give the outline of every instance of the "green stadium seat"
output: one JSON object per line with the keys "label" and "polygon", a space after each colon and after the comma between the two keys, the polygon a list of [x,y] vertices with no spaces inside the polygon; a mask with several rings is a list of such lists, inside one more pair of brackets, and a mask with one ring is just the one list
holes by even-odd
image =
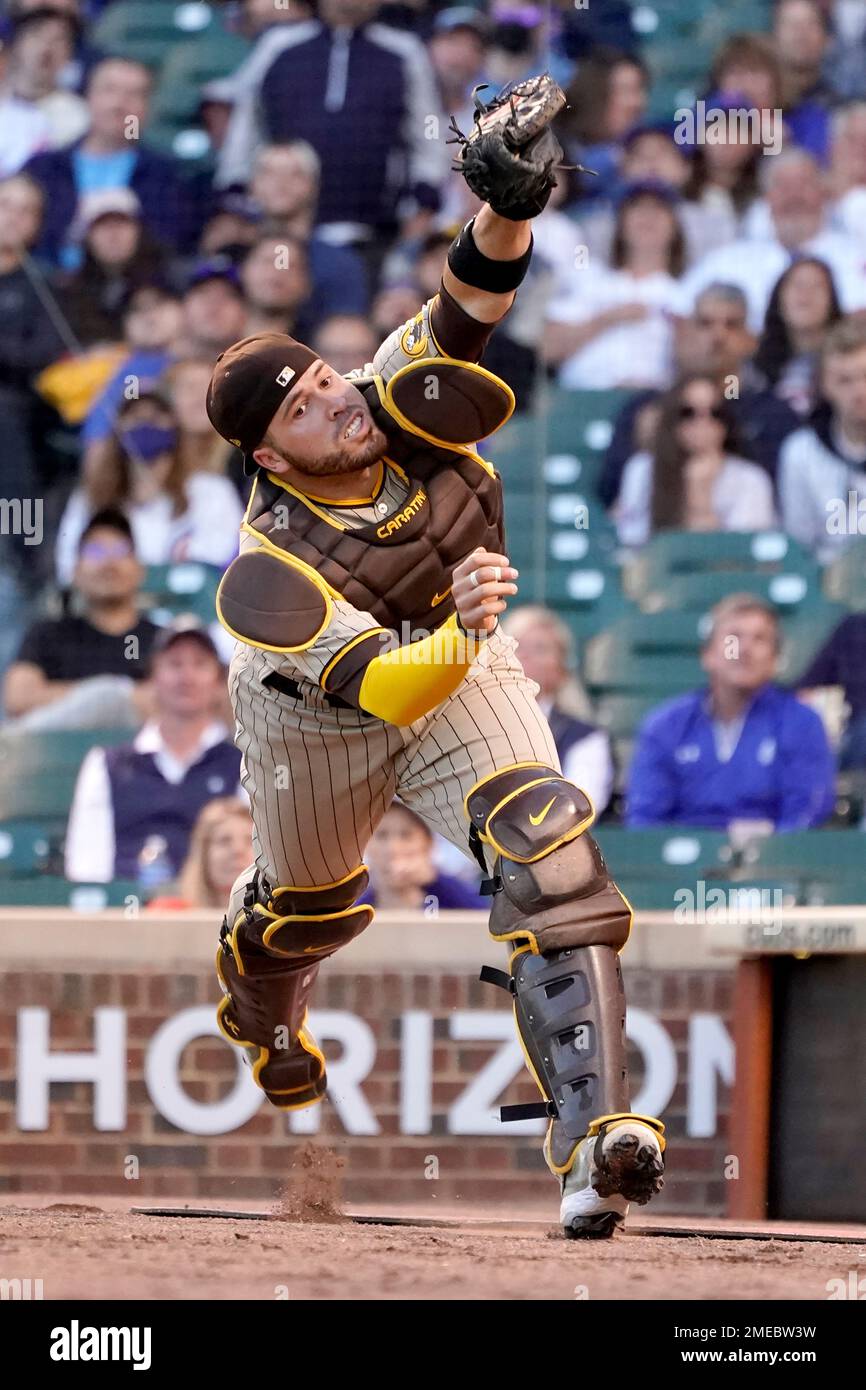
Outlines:
{"label": "green stadium seat", "polygon": [[713,572],[730,573],[732,583],[738,582],[741,574],[744,583],[752,573],[777,574],[804,574],[814,583],[820,574],[815,561],[799,544],[780,531],[766,531],[753,533],[662,531],[652,537],[640,551],[628,557],[624,564],[624,586],[627,592],[637,595],[650,596],[677,575]]}
{"label": "green stadium seat", "polygon": [[129,898],[141,899],[140,889],[134,881],[117,881],[106,884],[86,884],[70,883],[65,877],[45,876],[7,881],[0,884],[0,907],[61,907],[83,912],[97,912],[110,907],[118,908],[126,906]]}
{"label": "green stadium seat", "polygon": [[[631,611],[631,607],[621,594],[618,571],[590,559],[585,565],[550,565],[540,578],[541,588],[536,601],[548,603],[570,627],[580,644],[617,623],[621,617]],[[521,597],[526,601],[529,596],[521,574]]]}
{"label": "green stadium seat", "polygon": [[802,893],[802,901],[805,906],[859,906],[866,905],[866,871],[860,876],[853,875],[833,880],[809,880],[804,883]]}
{"label": "green stadium seat", "polygon": [[148,567],[142,591],[142,601],[149,617],[154,621],[166,623],[179,617],[191,616],[206,624],[216,620],[215,599],[222,572],[216,567],[197,562],[184,562],[170,565]]}
{"label": "green stadium seat", "polygon": [[599,697],[595,704],[595,714],[598,724],[608,732],[612,739],[619,742],[633,739],[644,719],[659,702],[657,695],[606,693]]}
{"label": "green stadium seat", "polygon": [[0,880],[36,874],[47,864],[51,850],[51,837],[42,821],[8,820],[0,823]]}
{"label": "green stadium seat", "polygon": [[662,878],[644,877],[627,873],[619,874],[613,869],[614,875],[618,886],[632,908],[637,912],[657,911],[662,912],[673,912],[677,905],[675,897],[676,886],[674,882]]}
{"label": "green stadium seat", "polygon": [[178,160],[182,166],[180,172],[185,176],[191,176],[201,170],[211,170],[215,164],[215,153],[209,136],[203,128],[193,125],[178,126],[172,123],[154,122],[148,125],[147,137],[149,146],[158,152]]}
{"label": "green stadium seat", "polygon": [[827,567],[824,574],[824,591],[828,599],[844,604],[850,609],[857,611],[866,611],[866,539],[858,539],[849,546],[840,557]]}
{"label": "green stadium seat", "polygon": [[109,55],[122,54],[154,68],[159,67],[175,44],[201,40],[209,31],[221,28],[221,20],[214,6],[202,3],[178,3],[174,0],[117,0],[102,11],[91,31],[94,47]]}
{"label": "green stadium seat", "polygon": [[8,732],[0,734],[0,821],[53,818],[58,820],[68,815],[79,767],[89,749],[98,745],[112,745],[130,740],[129,729],[95,730],[16,734]]}
{"label": "green stadium seat", "polygon": [[866,838],[860,831],[853,829],[818,829],[810,831],[797,831],[756,839],[747,848],[743,856],[744,863],[766,873],[798,876],[802,878],[832,881],[840,877],[866,880]]}
{"label": "green stadium seat", "polygon": [[620,875],[632,874],[642,878],[662,878],[685,884],[693,878],[710,874],[714,876],[727,872],[733,859],[726,832],[678,826],[629,828],[601,826],[592,830],[618,883]]}
{"label": "green stadium seat", "polygon": [[[657,701],[667,696],[683,692],[703,684],[703,677],[696,644],[692,648],[693,634],[686,629],[686,618],[678,618],[688,642],[672,649],[668,646],[660,648],[639,645],[643,637],[641,619],[625,617],[595,634],[584,653],[583,670],[584,678],[591,689],[600,693],[632,693],[655,697]],[[650,627],[648,623],[646,640],[650,641]]]}
{"label": "green stadium seat", "polygon": [[682,612],[707,612],[724,599],[735,593],[746,592],[774,604],[782,616],[804,612],[824,604],[817,576],[797,571],[775,574],[711,571],[673,575],[662,585],[642,597],[641,606],[648,612],[675,610]]}
{"label": "green stadium seat", "polygon": [[552,386],[541,397],[539,412],[546,456],[552,453],[574,453],[578,457],[603,455],[610,442],[617,416],[632,394],[627,390],[574,391]]}
{"label": "green stadium seat", "polygon": [[168,53],[162,66],[152,105],[151,118],[155,122],[178,129],[196,120],[201,102],[202,89],[208,82],[231,75],[241,64],[250,51],[250,44],[246,39],[211,26],[194,44],[186,43],[175,44]]}

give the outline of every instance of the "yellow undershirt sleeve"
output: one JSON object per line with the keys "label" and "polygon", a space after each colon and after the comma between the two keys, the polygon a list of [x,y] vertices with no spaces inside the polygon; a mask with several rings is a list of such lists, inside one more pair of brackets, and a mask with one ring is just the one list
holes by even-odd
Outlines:
{"label": "yellow undershirt sleeve", "polygon": [[402,726],[410,724],[440,704],[457,689],[487,639],[468,638],[457,626],[457,618],[455,613],[429,636],[419,641],[406,644],[375,657],[367,665],[358,696],[358,705],[369,713],[387,722]]}

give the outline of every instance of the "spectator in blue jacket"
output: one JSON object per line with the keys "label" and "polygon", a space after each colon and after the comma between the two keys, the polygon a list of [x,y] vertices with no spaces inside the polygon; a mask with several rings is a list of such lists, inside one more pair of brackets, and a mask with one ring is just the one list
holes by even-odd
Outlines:
{"label": "spectator in blue jacket", "polygon": [[320,0],[317,19],[267,29],[230,83],[235,102],[222,152],[216,181],[220,187],[247,181],[253,156],[262,143],[303,139],[313,146],[322,163],[322,182],[318,214],[332,244],[358,246],[375,255],[377,238],[392,235],[398,226],[419,233],[418,218],[439,210],[440,191],[451,165],[432,64],[422,43],[412,34],[374,22],[379,0]]}
{"label": "spectator in blue jacket", "polygon": [[629,779],[626,820],[630,826],[677,824],[725,830],[733,820],[771,822],[776,832],[816,827],[830,815],[834,802],[834,760],[819,715],[774,683],[781,636],[776,611],[758,597],[744,593],[729,596],[713,610],[711,628],[701,657],[709,686],[666,702],[648,716],[641,728]]}
{"label": "spectator in blue jacket", "polygon": [[193,250],[198,229],[194,194],[170,159],[149,149],[141,140],[146,126],[152,83],[150,72],[142,63],[126,58],[104,58],[89,73],[86,95],[90,124],[86,135],[68,147],[36,154],[24,168],[43,187],[47,201],[39,253],[67,270],[79,267],[82,249],[69,238],[81,197],[87,193],[128,186],[138,196],[145,224],[156,239],[177,252],[185,253]]}

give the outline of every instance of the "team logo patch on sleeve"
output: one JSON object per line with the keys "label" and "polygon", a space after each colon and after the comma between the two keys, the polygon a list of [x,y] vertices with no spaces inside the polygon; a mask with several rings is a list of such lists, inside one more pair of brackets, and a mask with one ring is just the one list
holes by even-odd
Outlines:
{"label": "team logo patch on sleeve", "polygon": [[401,339],[401,346],[404,353],[411,357],[417,357],[422,355],[427,347],[428,337],[425,329],[423,311],[421,311],[403,332]]}

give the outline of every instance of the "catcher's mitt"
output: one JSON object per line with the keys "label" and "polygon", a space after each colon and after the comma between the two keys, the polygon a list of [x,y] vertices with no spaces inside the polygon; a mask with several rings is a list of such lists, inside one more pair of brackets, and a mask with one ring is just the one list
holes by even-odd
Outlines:
{"label": "catcher's mitt", "polygon": [[533,217],[542,211],[556,182],[553,171],[562,162],[563,152],[549,125],[566,103],[565,93],[549,74],[541,74],[506,88],[486,104],[477,95],[485,86],[477,87],[473,93],[476,109],[473,128],[468,136],[462,135],[452,115],[450,127],[456,137],[448,143],[462,146],[453,167],[462,172],[470,189],[500,215],[515,221]]}

